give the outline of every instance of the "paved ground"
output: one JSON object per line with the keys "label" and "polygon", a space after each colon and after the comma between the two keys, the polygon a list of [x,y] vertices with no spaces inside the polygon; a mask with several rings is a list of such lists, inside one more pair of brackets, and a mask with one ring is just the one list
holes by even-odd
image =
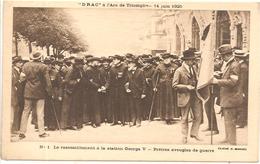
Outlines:
{"label": "paved ground", "polygon": [[[49,131],[50,136],[43,139],[38,137],[38,133],[34,129],[34,127],[30,124],[28,124],[28,131],[26,134],[26,138],[21,141],[28,141],[67,142],[72,142],[95,143],[106,143],[110,144],[117,143],[125,143],[156,144],[181,144],[181,130],[179,121],[171,125],[167,125],[162,121],[151,121],[153,122],[143,121],[141,127],[132,127],[126,126],[122,127],[119,125],[111,127],[109,124],[103,124],[98,128],[93,128],[90,126],[85,126],[82,130],[78,131],[68,130],[62,131],[60,135],[59,131]],[[224,118],[221,118],[220,115],[217,115],[218,125],[220,130],[220,134],[213,137],[214,144],[217,144],[225,138],[224,125]],[[247,127],[241,129],[237,129],[237,143],[240,145],[247,145]],[[200,131],[199,135],[204,140],[200,142],[188,137],[188,144],[210,144],[210,136],[206,136],[205,133]],[[207,128],[207,120],[204,113],[204,124],[202,124],[200,130]]]}

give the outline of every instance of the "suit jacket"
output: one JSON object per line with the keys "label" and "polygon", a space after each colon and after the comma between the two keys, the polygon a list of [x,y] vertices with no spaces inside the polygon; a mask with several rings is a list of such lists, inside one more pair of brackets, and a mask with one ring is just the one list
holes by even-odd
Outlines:
{"label": "suit jacket", "polygon": [[49,74],[48,67],[44,64],[40,62],[36,61],[31,61],[33,62],[28,62],[24,64],[22,71],[25,75],[26,81],[24,93],[24,97],[26,98],[35,99],[45,99],[47,91],[48,95],[52,95],[52,89],[51,82]]}
{"label": "suit jacket", "polygon": [[[74,68],[76,67],[71,67],[68,71],[66,75],[64,83],[65,85],[65,92],[70,95],[75,91],[79,90],[84,91],[81,89],[85,89],[83,88],[85,85],[85,77],[83,69],[82,70],[78,69]],[[80,79],[80,81],[77,81],[77,79]]]}
{"label": "suit jacket", "polygon": [[247,63],[243,61],[243,62],[239,64],[240,68],[239,84],[240,91],[244,94],[244,95],[247,100],[248,92],[248,65]]}
{"label": "suit jacket", "polygon": [[110,87],[112,89],[124,89],[124,87],[127,81],[127,66],[123,63],[121,63],[115,66],[112,66],[110,70],[109,82],[109,86],[107,87]]}
{"label": "suit jacket", "polygon": [[11,102],[12,106],[17,106],[18,102],[19,104],[18,99],[18,91],[19,87],[18,89],[19,86],[20,72],[13,67],[12,70],[12,87],[11,91],[12,89],[11,96]]}
{"label": "suit jacket", "polygon": [[101,73],[99,69],[100,68],[95,68],[91,66],[86,70],[86,80],[87,88],[90,90],[97,92],[98,88],[102,87],[101,86]]}
{"label": "suit jacket", "polygon": [[131,71],[128,71],[129,88],[131,91],[132,96],[135,98],[141,98],[141,95],[144,94],[145,94],[146,88],[145,78],[144,73],[141,69],[137,68],[136,71],[135,70],[133,74]]}
{"label": "suit jacket", "polygon": [[110,74],[110,68],[105,69],[105,68],[102,67],[100,70],[101,81],[101,85],[105,87],[107,90],[109,88],[109,84]]}
{"label": "suit jacket", "polygon": [[177,106],[180,107],[184,107],[188,104],[191,97],[191,92],[195,92],[187,89],[187,85],[191,85],[195,87],[196,86],[197,72],[194,68],[194,76],[191,76],[188,70],[183,65],[180,67],[175,71],[172,83],[173,88],[177,90]]}
{"label": "suit jacket", "polygon": [[226,108],[240,107],[243,102],[243,95],[239,87],[239,78],[240,74],[239,63],[233,59],[227,63],[226,67],[223,72],[222,78],[220,79],[219,80],[218,84],[220,87],[220,106]]}

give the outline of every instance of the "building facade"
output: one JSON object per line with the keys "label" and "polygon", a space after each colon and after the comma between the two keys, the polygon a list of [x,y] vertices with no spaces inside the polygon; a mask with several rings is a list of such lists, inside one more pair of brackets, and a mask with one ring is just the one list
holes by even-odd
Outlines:
{"label": "building facade", "polygon": [[150,53],[155,54],[163,52],[168,52],[180,55],[182,51],[190,47],[196,48],[198,50],[202,49],[203,43],[201,39],[204,30],[209,24],[213,27],[211,31],[212,35],[212,46],[211,48],[213,52],[216,51],[219,46],[223,44],[231,44],[233,48],[234,46],[247,52],[249,51],[250,43],[249,44],[250,38],[249,34],[250,24],[250,11],[214,11],[192,10],[162,10],[155,13],[152,20],[151,25],[145,37],[146,39],[146,43],[144,49],[146,53]]}

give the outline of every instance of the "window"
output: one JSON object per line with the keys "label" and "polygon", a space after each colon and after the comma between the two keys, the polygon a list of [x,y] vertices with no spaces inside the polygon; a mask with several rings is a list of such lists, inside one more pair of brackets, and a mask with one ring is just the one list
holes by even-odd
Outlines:
{"label": "window", "polygon": [[219,11],[217,12],[216,29],[216,48],[217,48],[222,45],[225,44],[230,44],[230,19],[227,11]]}
{"label": "window", "polygon": [[236,40],[237,44],[236,47],[240,49],[242,49],[243,42],[242,37],[242,29],[241,24],[237,24],[239,25],[236,25],[237,33],[237,42]]}
{"label": "window", "polygon": [[200,33],[199,35],[200,31],[199,26],[195,18],[196,17],[193,17],[192,22],[192,47],[195,48],[197,49],[195,50],[200,50]]}
{"label": "window", "polygon": [[181,35],[180,30],[177,24],[176,26],[176,52],[179,56],[181,53]]}

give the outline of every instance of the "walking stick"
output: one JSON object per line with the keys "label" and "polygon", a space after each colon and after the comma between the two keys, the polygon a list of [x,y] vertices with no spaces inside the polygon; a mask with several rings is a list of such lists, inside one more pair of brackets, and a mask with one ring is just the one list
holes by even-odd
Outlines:
{"label": "walking stick", "polygon": [[[155,90],[153,93],[152,102],[150,109],[149,116],[149,121],[151,121],[151,117],[154,104],[154,101],[156,94]],[[159,72],[156,79],[155,88],[157,88],[157,86],[159,78]]]}
{"label": "walking stick", "polygon": [[52,104],[52,108],[54,113],[55,119],[60,133],[61,135],[61,130],[59,122],[57,116],[54,103],[52,98],[50,98],[51,104]]}

